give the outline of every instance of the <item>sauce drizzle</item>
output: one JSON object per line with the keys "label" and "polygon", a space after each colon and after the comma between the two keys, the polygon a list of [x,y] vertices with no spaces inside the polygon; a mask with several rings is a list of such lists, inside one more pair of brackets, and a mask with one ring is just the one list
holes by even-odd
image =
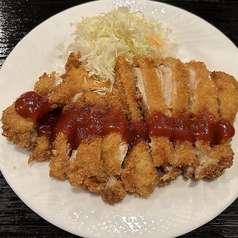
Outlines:
{"label": "sauce drizzle", "polygon": [[148,117],[149,132],[149,136],[163,136],[168,138],[172,141],[189,141],[193,143],[198,140],[211,142],[211,146],[221,144],[223,140],[233,137],[235,133],[235,129],[228,121],[223,119],[219,120],[214,120],[213,116],[208,114],[204,112],[200,112],[198,115],[194,115],[186,116],[182,114],[175,117],[169,117],[161,112],[157,111],[152,114]]}
{"label": "sauce drizzle", "polygon": [[29,118],[34,122],[41,116],[48,112],[50,109],[50,104],[46,98],[40,95],[33,91],[28,91],[23,94],[16,100],[15,105],[15,109],[18,114],[24,118]]}
{"label": "sauce drizzle", "polygon": [[77,105],[72,104],[66,108],[52,108],[47,99],[33,91],[29,91],[20,96],[15,103],[15,109],[18,114],[25,118],[30,118],[36,125],[38,135],[46,135],[52,142],[59,133],[64,133],[67,137],[68,141],[73,149],[77,148],[83,139],[95,136],[104,136],[113,132],[121,133],[126,142],[132,146],[141,140],[150,141],[150,137],[156,137],[161,136],[169,138],[172,142],[179,141],[189,141],[194,144],[196,140],[208,141],[212,146],[220,144],[224,140],[233,137],[235,133],[235,129],[228,121],[223,119],[219,120],[214,120],[213,116],[201,111],[197,116],[192,114],[188,116],[182,114],[175,117],[169,117],[161,112],[156,111],[148,116],[147,121],[141,121],[129,123],[122,109],[110,107],[111,106],[103,107],[98,104],[84,103]]}

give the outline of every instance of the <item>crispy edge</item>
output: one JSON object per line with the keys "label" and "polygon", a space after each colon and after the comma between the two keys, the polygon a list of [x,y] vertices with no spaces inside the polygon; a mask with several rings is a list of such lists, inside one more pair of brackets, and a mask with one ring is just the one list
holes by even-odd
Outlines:
{"label": "crispy edge", "polygon": [[233,163],[233,158],[234,152],[233,152],[229,142],[218,145],[211,148],[207,143],[201,141],[197,141],[196,146],[197,154],[199,154],[199,165],[195,170],[195,179],[210,178],[214,178],[218,177],[222,174],[224,170],[231,167]]}
{"label": "crispy edge", "polygon": [[103,163],[103,167],[106,174],[111,175],[120,175],[121,170],[122,168],[122,164],[128,148],[128,146],[125,141],[124,143],[123,140],[122,135],[119,133],[111,133],[107,135],[102,139],[101,150],[101,154]]}
{"label": "crispy edge", "polygon": [[149,151],[148,145],[143,140],[133,147],[131,151],[126,158],[124,168],[121,174],[121,178],[125,187],[128,192],[135,193],[143,197],[148,197],[154,190],[157,184],[158,178],[158,173],[153,163],[151,155]]}
{"label": "crispy edge", "polygon": [[100,192],[105,188],[107,180],[107,176],[104,172],[101,157],[101,145],[102,137],[96,137],[94,138],[88,138],[82,141],[77,149],[73,153],[69,161],[69,165],[67,169],[67,173],[69,182],[70,182],[71,186],[75,186],[80,187],[86,191],[95,192]]}
{"label": "crispy edge", "polygon": [[56,178],[57,179],[62,180],[67,178],[67,169],[69,161],[69,156],[70,146],[67,139],[66,135],[60,132],[56,137],[54,141],[53,140],[53,145],[52,156],[49,165],[50,170],[49,173],[50,177]]}
{"label": "crispy edge", "polygon": [[36,143],[34,151],[29,155],[28,163],[30,163],[34,161],[43,161],[50,160],[52,155],[50,148],[50,143],[49,139],[45,136],[38,136],[36,139]]}
{"label": "crispy edge", "polygon": [[34,87],[34,91],[43,96],[47,96],[52,89],[55,85],[56,77],[56,73],[54,70],[52,73],[48,74],[46,72],[42,75],[40,76],[38,80],[35,84]]}
{"label": "crispy edge", "polygon": [[236,117],[237,112],[238,108],[238,83],[234,77],[224,72],[213,71],[211,74],[211,77],[217,88],[218,92],[219,110],[221,117],[227,120],[232,124],[233,124]]}
{"label": "crispy edge", "polygon": [[12,105],[8,107],[3,111],[1,119],[3,132],[2,131],[2,135],[6,137],[8,141],[9,141],[21,148],[35,148],[36,131],[34,127],[34,123],[29,119],[26,119],[17,114],[17,113],[14,107],[14,102]]}
{"label": "crispy edge", "polygon": [[122,181],[120,180],[115,178],[114,176],[110,176],[106,186],[104,190],[101,192],[101,196],[104,202],[109,203],[107,204],[113,205],[122,201],[126,195],[126,190],[124,186]]}

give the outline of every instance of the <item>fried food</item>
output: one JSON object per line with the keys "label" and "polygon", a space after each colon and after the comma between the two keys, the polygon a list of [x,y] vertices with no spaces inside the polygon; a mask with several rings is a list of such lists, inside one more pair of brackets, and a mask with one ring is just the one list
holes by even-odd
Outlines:
{"label": "fried food", "polygon": [[[135,193],[143,197],[148,197],[153,191],[157,185],[158,175],[157,171],[153,163],[151,155],[149,149],[148,141],[144,141],[143,135],[138,134],[137,138],[134,138],[134,140],[139,140],[134,142],[135,144],[131,150],[126,157],[124,163],[124,167],[121,174],[121,178],[125,187],[127,191],[131,193]],[[143,125],[145,117],[146,112],[141,113],[140,106],[144,105],[141,101],[142,99],[136,91],[136,87],[134,83],[134,80],[132,68],[128,62],[122,57],[119,57],[116,64],[116,81],[114,90],[118,92],[118,96],[124,106],[124,110],[126,114],[128,119],[132,125]]]}
{"label": "fried food", "polygon": [[60,132],[56,137],[52,145],[53,149],[52,152],[52,156],[49,165],[50,169],[49,174],[51,177],[62,180],[66,178],[67,174],[67,169],[69,161],[70,146],[68,142],[68,140],[65,134]]}
{"label": "fried food", "polygon": [[214,71],[211,74],[211,78],[215,85],[217,89],[217,93],[219,110],[220,117],[225,119],[229,121],[229,122],[233,124],[234,123],[237,111],[238,103],[238,95],[237,93],[238,89],[238,85],[236,79],[232,76],[224,72],[220,72]]}
{"label": "fried food", "polygon": [[34,124],[30,119],[26,119],[22,117],[17,113],[15,109],[14,104],[12,104],[12,105],[8,107],[3,111],[1,121],[3,122],[2,129],[3,130],[2,135],[6,137],[8,141],[9,141],[21,148],[34,148],[37,134],[35,128],[34,129]]}
{"label": "fried food", "polygon": [[[115,84],[110,86],[106,83],[97,84],[84,68],[79,60],[81,53],[77,52],[69,55],[65,68],[65,72],[60,75],[56,72],[42,74],[34,87],[34,93],[30,92],[31,100],[27,101],[28,93],[24,94],[24,100],[19,103],[18,99],[3,111],[1,119],[2,123],[3,135],[8,140],[19,147],[33,149],[29,156],[28,163],[40,161],[49,161],[49,176],[55,179],[68,181],[70,185],[101,196],[104,202],[113,205],[122,201],[128,192],[138,197],[148,198],[158,186],[164,186],[181,175],[193,179],[214,178],[221,176],[224,170],[232,166],[234,153],[231,147],[231,141],[235,132],[233,126],[238,108],[238,83],[234,77],[224,72],[216,71],[210,72],[203,62],[193,61],[184,63],[177,59],[169,57],[165,58],[158,58],[142,56],[135,56],[133,63],[129,63],[123,56],[118,57],[115,66]],[[98,84],[105,87],[95,91]],[[94,85],[92,89],[87,85]]]}
{"label": "fried food", "polygon": [[154,190],[157,184],[158,177],[158,173],[153,163],[151,155],[149,151],[149,148],[146,142],[142,141],[135,145],[129,153],[125,160],[124,168],[121,174],[121,178],[125,187],[128,192],[137,194],[143,197],[148,197]]}
{"label": "fried food", "polygon": [[104,189],[106,185],[107,177],[103,169],[101,157],[101,145],[102,137],[95,137],[95,138],[83,140],[79,146],[76,151],[73,152],[70,158],[69,163],[67,170],[68,179],[71,185],[80,187],[87,191],[88,190],[91,192],[100,192]]}
{"label": "fried food", "polygon": [[46,161],[51,159],[52,153],[51,149],[50,148],[51,145],[49,140],[46,136],[42,135],[44,136],[37,136],[36,140],[35,141],[35,147],[33,151],[29,156],[28,164],[29,162],[29,164],[34,161]]}

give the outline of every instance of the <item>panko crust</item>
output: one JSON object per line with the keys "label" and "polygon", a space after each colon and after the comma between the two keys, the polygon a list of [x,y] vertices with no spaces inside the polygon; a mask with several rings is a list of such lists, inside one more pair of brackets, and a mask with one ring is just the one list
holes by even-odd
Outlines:
{"label": "panko crust", "polygon": [[51,145],[49,139],[45,136],[38,136],[36,139],[35,148],[33,152],[29,155],[28,163],[30,163],[34,161],[43,161],[50,160],[52,155],[52,150],[51,152],[50,145]]}
{"label": "panko crust", "polygon": [[208,144],[201,141],[196,141],[197,155],[198,153],[200,158],[199,161],[199,165],[196,167],[195,172],[195,179],[210,178],[215,178],[220,176],[224,171],[226,169],[231,167],[233,163],[233,157],[234,153],[231,147],[229,142],[224,143],[220,145],[217,145],[211,148]]}
{"label": "panko crust", "polygon": [[87,139],[83,140],[79,146],[76,151],[74,151],[69,161],[69,164],[67,169],[67,173],[68,179],[72,187],[73,186],[77,186],[82,188],[91,192],[100,192],[105,188],[107,180],[107,176],[104,172],[102,167],[101,152],[101,137],[94,137],[96,138]]}
{"label": "panko crust", "polygon": [[122,201],[126,195],[126,190],[122,181],[118,179],[114,178],[116,177],[111,176],[108,181],[106,186],[102,192],[101,191],[101,196],[104,202],[110,204],[110,205],[114,205]]}
{"label": "panko crust", "polygon": [[51,90],[55,85],[56,77],[56,73],[54,70],[52,73],[48,74],[46,72],[42,75],[40,76],[38,80],[35,84],[34,87],[34,91],[43,96],[48,96],[48,95]]}
{"label": "panko crust", "polygon": [[35,146],[35,142],[37,134],[35,129],[34,124],[31,119],[26,119],[22,117],[16,112],[14,103],[12,105],[8,107],[3,111],[1,120],[2,124],[2,128],[3,130],[2,135],[6,137],[7,139],[8,140],[16,145],[21,148],[34,148]]}
{"label": "panko crust", "polygon": [[52,177],[61,180],[66,179],[67,175],[67,170],[69,162],[69,157],[70,147],[66,135],[60,132],[56,137],[53,143],[52,157],[51,158],[49,165],[50,170],[49,173],[50,177]]}
{"label": "panko crust", "polygon": [[[215,122],[225,119],[233,125],[238,109],[238,83],[234,77],[223,72],[210,72],[204,63],[193,61],[184,64],[178,59],[169,57],[162,59],[143,56],[136,56],[132,64],[126,61],[122,56],[118,57],[115,67],[115,83],[110,92],[109,88],[103,93],[101,89],[97,91],[97,85],[89,74],[83,67],[80,61],[81,53],[70,53],[65,66],[65,72],[59,76],[55,71],[41,75],[34,87],[34,91],[49,100],[50,110],[35,122],[17,115],[14,103],[3,111],[1,120],[3,130],[2,135],[19,147],[33,149],[27,163],[49,160],[49,176],[59,180],[68,180],[70,185],[100,195],[104,202],[111,205],[121,202],[128,193],[143,197],[148,198],[157,186],[163,186],[180,175],[193,179],[214,178],[221,176],[224,170],[232,166],[234,153],[231,147],[231,138],[224,138],[217,145],[215,140],[209,141],[188,141],[180,140],[171,136],[155,136],[150,134],[146,127],[149,118],[155,112],[160,112],[173,119],[177,117],[194,118],[200,113],[208,113]],[[82,135],[76,134],[75,127],[82,126],[81,121],[86,118],[98,120],[102,123],[101,118],[94,117],[92,113],[99,112],[103,115],[113,115],[111,119],[116,121],[114,111],[122,118],[123,132],[119,132],[121,128],[110,129],[110,120],[107,120],[108,126],[106,134],[97,134]],[[72,114],[77,120],[65,125],[61,128],[64,116],[74,112],[85,113],[86,117],[81,118],[81,114]],[[44,123],[44,119],[52,120],[53,125],[43,124],[53,133],[49,137],[39,130],[39,122]],[[143,132],[148,133],[147,137],[143,137],[135,128],[133,122],[145,127]],[[53,116],[56,108],[60,115],[56,120],[44,117]],[[73,143],[71,138],[77,138],[77,142]],[[99,124],[98,130],[105,130]],[[68,131],[64,126],[74,128]]]}
{"label": "panko crust", "polygon": [[156,169],[153,163],[151,155],[148,149],[149,149],[148,144],[142,141],[135,145],[132,150],[125,159],[125,163],[124,168],[121,174],[121,178],[127,191],[131,193],[135,193],[143,197],[148,197],[154,190],[157,184],[158,178],[158,174]]}
{"label": "panko crust", "polygon": [[219,111],[221,116],[232,124],[234,123],[236,117],[238,106],[238,83],[234,77],[224,72],[218,71],[213,71],[211,74],[211,78],[215,84],[216,88],[217,86],[219,105]]}

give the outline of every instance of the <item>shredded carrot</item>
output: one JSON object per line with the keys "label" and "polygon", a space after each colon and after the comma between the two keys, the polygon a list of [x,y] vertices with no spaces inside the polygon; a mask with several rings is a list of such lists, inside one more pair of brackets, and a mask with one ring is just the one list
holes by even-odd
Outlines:
{"label": "shredded carrot", "polygon": [[92,88],[105,87],[110,85],[110,81],[108,80],[106,81],[98,82],[90,83],[86,85],[82,85],[83,90],[84,89],[88,88]]}
{"label": "shredded carrot", "polygon": [[145,36],[145,39],[153,44],[158,47],[160,47],[164,45],[164,43],[158,35],[154,34],[151,36]]}

